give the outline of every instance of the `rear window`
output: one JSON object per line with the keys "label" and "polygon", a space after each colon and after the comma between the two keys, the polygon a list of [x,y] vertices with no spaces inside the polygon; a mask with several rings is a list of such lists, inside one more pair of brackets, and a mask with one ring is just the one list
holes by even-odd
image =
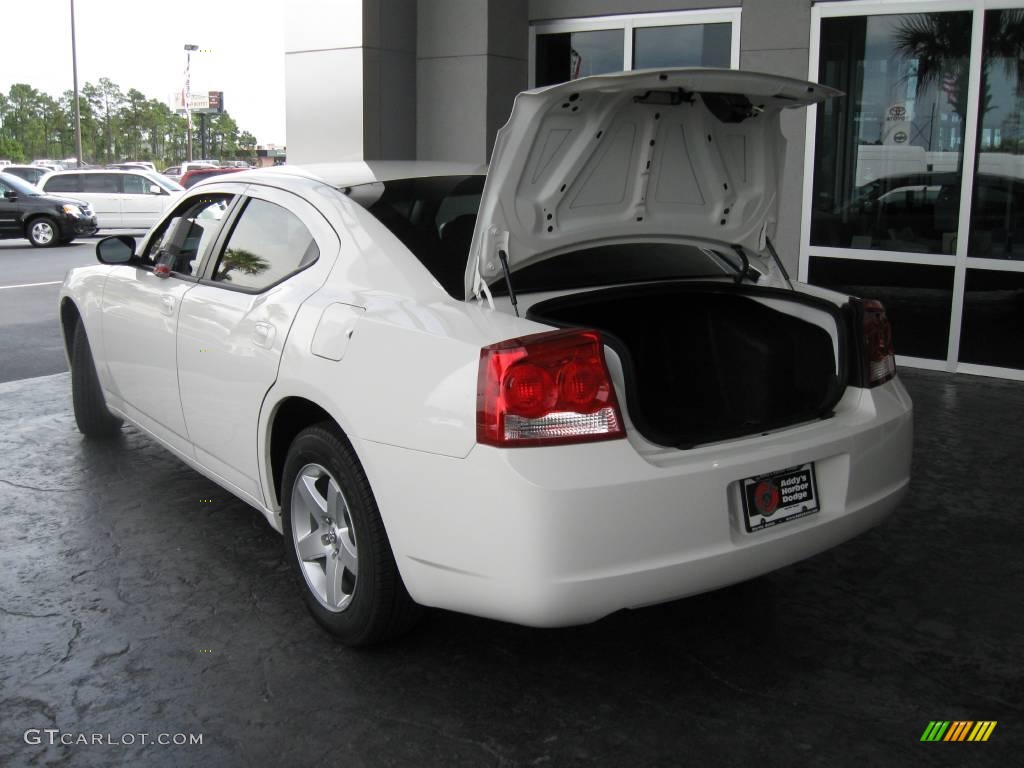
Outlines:
{"label": "rear window", "polygon": [[483,175],[414,178],[374,183],[342,188],[342,192],[364,207],[392,232],[432,274],[450,295],[459,299],[465,298],[464,279],[469,251],[484,181]]}
{"label": "rear window", "polygon": [[[633,243],[598,246],[558,255],[519,269],[513,273],[512,279],[517,294],[632,283],[679,279],[711,278],[736,275],[719,262],[711,252],[694,246],[675,243]],[[489,285],[493,295],[507,295],[507,286],[503,278]],[[728,264],[738,259],[715,253]]]}
{"label": "rear window", "polygon": [[81,174],[56,175],[47,180],[44,187],[46,192],[81,192],[81,181]]}
{"label": "rear window", "polygon": [[[454,298],[462,299],[465,295],[464,283],[469,251],[484,182],[484,175],[416,178],[373,183],[343,188],[343,192],[370,212],[404,244]],[[517,293],[566,290],[596,286],[676,279],[710,278],[736,274],[724,265],[739,260],[734,256],[714,253],[694,246],[670,243],[635,243],[588,248],[559,255],[514,271],[512,280]],[[493,294],[508,294],[503,277],[490,285]]]}

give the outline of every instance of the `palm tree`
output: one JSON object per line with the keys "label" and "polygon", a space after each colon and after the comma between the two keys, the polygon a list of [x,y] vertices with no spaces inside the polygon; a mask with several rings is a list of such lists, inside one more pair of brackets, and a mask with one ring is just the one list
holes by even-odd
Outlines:
{"label": "palm tree", "polygon": [[[967,110],[971,25],[964,23],[961,13],[910,14],[904,19],[895,35],[897,52],[907,60],[916,61],[917,87],[918,94],[934,83],[947,92],[951,106],[964,124]],[[997,62],[1001,62],[1006,78],[1016,77],[1019,90],[1024,84],[1024,9],[986,11],[979,112],[982,117],[993,108],[991,98],[990,68]],[[983,121],[979,119],[979,131]]]}
{"label": "palm tree", "polygon": [[220,262],[214,280],[221,281],[231,281],[230,272],[235,271],[249,275],[257,275],[267,270],[270,265],[267,260],[247,250],[234,248],[228,248]]}

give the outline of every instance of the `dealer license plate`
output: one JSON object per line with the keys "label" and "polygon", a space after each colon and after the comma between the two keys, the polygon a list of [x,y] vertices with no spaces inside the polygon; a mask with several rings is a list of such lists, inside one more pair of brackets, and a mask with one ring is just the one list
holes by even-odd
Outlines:
{"label": "dealer license plate", "polygon": [[741,490],[746,530],[753,533],[812,514],[820,510],[813,463],[809,462],[798,466],[744,479]]}

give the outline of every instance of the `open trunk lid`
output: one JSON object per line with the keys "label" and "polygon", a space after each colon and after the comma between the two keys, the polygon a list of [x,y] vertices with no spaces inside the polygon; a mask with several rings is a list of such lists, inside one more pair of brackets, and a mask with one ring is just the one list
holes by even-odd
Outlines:
{"label": "open trunk lid", "polygon": [[509,120],[497,135],[472,241],[466,276],[467,296],[478,295],[503,272],[499,252],[506,252],[510,272],[560,252],[598,244],[675,237],[739,245],[754,253],[761,253],[776,224],[785,141],[780,128],[781,109],[807,106],[839,92],[820,85],[779,76],[720,69],[679,68],[627,72],[591,77],[518,94]]}

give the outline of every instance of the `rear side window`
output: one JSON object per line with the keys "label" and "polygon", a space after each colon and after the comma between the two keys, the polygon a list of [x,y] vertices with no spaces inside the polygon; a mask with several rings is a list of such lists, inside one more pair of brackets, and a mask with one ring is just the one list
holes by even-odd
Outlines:
{"label": "rear side window", "polygon": [[81,174],[82,184],[81,191],[87,193],[119,193],[121,190],[120,177],[114,174],[97,173],[99,174]]}
{"label": "rear side window", "polygon": [[69,174],[67,175],[60,175],[52,177],[45,182],[44,187],[45,191],[50,192],[82,192],[81,179],[81,174]]}
{"label": "rear side window", "polygon": [[371,183],[341,189],[352,199],[364,207],[393,233],[431,273],[450,295],[459,299],[464,298],[464,277],[484,180],[482,175],[413,178]]}
{"label": "rear side window", "polygon": [[215,266],[211,279],[229,286],[255,292],[264,290],[313,263],[320,254],[312,235],[299,218],[281,206],[254,198],[247,202]]}

